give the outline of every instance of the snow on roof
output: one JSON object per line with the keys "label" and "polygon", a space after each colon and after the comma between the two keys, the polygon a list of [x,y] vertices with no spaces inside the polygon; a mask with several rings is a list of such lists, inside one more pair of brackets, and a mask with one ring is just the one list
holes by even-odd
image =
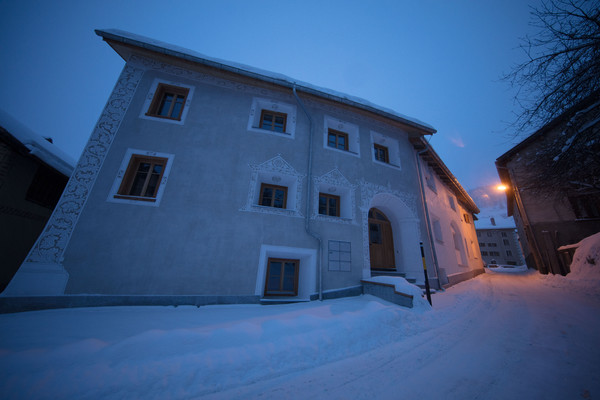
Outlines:
{"label": "snow on roof", "polygon": [[517,229],[513,218],[508,216],[505,208],[483,208],[479,214],[478,213],[478,218],[475,222],[476,229]]}
{"label": "snow on roof", "polygon": [[0,109],[0,126],[5,129],[8,133],[25,146],[29,151],[29,153],[68,177],[70,177],[75,167],[76,161],[53,144],[22,124],[4,110]]}
{"label": "snow on roof", "polygon": [[103,29],[94,31],[106,40],[111,40],[128,44],[206,65],[262,80],[289,87],[295,87],[299,90],[358,107],[401,121],[425,130],[432,134],[437,131],[432,126],[419,120],[399,113],[391,109],[376,105],[364,99],[333,90],[320,87],[304,82],[298,81],[285,75],[253,67],[243,64],[215,58],[175,45],[117,29]]}

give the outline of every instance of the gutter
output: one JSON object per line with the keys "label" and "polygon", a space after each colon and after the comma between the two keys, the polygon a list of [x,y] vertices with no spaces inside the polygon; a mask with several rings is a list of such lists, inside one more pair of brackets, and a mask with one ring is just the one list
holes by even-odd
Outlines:
{"label": "gutter", "polygon": [[307,234],[316,239],[319,244],[317,260],[317,266],[319,279],[318,284],[319,296],[319,300],[323,301],[322,274],[322,265],[323,243],[322,238],[315,232],[311,230],[310,223],[310,211],[312,208],[312,191],[313,187],[312,176],[313,141],[314,127],[313,120],[296,92],[296,88],[295,84],[292,88],[296,100],[309,120],[309,139],[307,167],[307,179],[308,181],[307,188],[305,218],[305,230]]}
{"label": "gutter", "polygon": [[[95,30],[95,33],[106,41],[111,41],[133,46],[169,56],[175,57],[195,63],[230,72],[262,81],[271,83],[294,90],[296,87],[300,88],[303,92],[344,104],[376,114],[402,123],[427,132],[426,134],[433,134],[437,132],[433,127],[412,120],[386,111],[370,105],[354,101],[346,97],[336,95],[332,93],[328,93],[309,86],[299,84],[294,81],[267,75],[256,71],[250,71],[243,68],[230,65],[214,60],[210,60],[202,57],[189,54],[182,51],[178,51],[160,46],[167,43],[153,44],[131,38],[112,32],[104,30]],[[117,51],[117,53],[123,57],[123,55]],[[152,41],[159,42],[151,39],[147,39]]]}
{"label": "gutter", "polygon": [[[415,161],[416,161],[419,179],[419,184],[422,202],[424,208],[425,214],[425,220],[430,246],[430,250],[432,254],[437,279],[438,283],[438,288],[443,290],[443,286],[441,282],[441,279],[439,271],[439,263],[436,252],[434,248],[435,244],[433,237],[433,233],[431,228],[430,219],[424,186],[423,183],[423,178],[422,171],[420,163],[420,155],[428,152],[427,145],[425,149],[419,152],[415,152]],[[426,279],[429,279],[428,275]]]}

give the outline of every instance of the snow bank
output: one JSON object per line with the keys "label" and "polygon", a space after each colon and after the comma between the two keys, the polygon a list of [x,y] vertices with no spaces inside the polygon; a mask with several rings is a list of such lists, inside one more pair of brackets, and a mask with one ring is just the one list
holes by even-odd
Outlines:
{"label": "snow bank", "polygon": [[584,239],[577,244],[577,249],[575,252],[571,266],[571,271],[567,276],[571,279],[600,281],[600,232],[595,234]]}
{"label": "snow bank", "polygon": [[525,273],[529,271],[526,265],[517,266],[507,265],[493,264],[489,264],[485,269],[486,273],[507,273],[512,274],[517,273]]}
{"label": "snow bank", "polygon": [[430,309],[431,307],[427,301],[423,297],[423,290],[419,287],[409,282],[403,277],[387,276],[378,276],[363,280],[367,282],[380,283],[391,285],[394,286],[396,291],[413,296],[413,307],[420,309]]}
{"label": "snow bank", "polygon": [[386,302],[366,294],[360,297],[289,305],[243,305],[195,307],[125,307],[52,310],[0,315],[0,391],[5,399],[90,398],[98,399],[133,398],[155,399],[176,398],[194,398],[223,389],[306,369],[362,353],[393,342],[406,335],[410,322],[419,313]]}

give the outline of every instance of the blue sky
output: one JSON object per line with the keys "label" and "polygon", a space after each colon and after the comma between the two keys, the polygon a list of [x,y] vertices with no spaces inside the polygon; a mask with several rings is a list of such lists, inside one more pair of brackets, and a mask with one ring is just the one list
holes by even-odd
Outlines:
{"label": "blue sky", "polygon": [[168,1],[56,1],[0,0],[0,107],[41,135],[52,137],[57,146],[77,159],[86,143],[124,64],[123,60],[94,33],[94,29],[117,28],[188,48],[204,54],[284,74],[299,80],[359,97],[433,125],[439,131],[430,139],[433,146],[464,187],[469,189],[498,182],[494,160],[515,144],[507,124],[514,118],[513,90],[499,77],[524,58],[519,38],[531,33],[529,8],[540,0],[468,1],[425,0],[415,1],[282,1]]}

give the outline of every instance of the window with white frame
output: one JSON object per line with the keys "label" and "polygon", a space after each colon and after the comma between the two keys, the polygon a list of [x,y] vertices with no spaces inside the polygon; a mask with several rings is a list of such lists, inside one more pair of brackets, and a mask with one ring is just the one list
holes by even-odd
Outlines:
{"label": "window with white frame", "polygon": [[454,198],[450,195],[448,195],[448,201],[449,205],[452,210],[457,211],[455,202]]}
{"label": "window with white frame", "polygon": [[292,216],[301,216],[300,207],[303,175],[299,173],[279,155],[258,165],[250,165],[253,171],[251,176],[250,187],[246,204],[240,211],[247,211],[276,214]]}
{"label": "window with white frame", "polygon": [[433,227],[434,235],[436,240],[442,243],[444,242],[443,237],[441,225],[440,220],[436,218],[434,218],[433,221]]}
{"label": "window with white frame", "polygon": [[337,168],[328,173],[314,178],[314,203],[313,218],[337,222],[350,222],[354,220],[355,197],[355,187],[342,174]]}
{"label": "window with white frame", "polygon": [[173,154],[155,152],[132,149],[128,149],[122,161],[119,169],[108,196],[107,201],[111,202],[142,205],[158,206],[161,200],[170,172],[174,156]]}
{"label": "window with white frame", "polygon": [[324,133],[323,140],[324,148],[330,150],[342,152],[342,153],[360,157],[360,151],[359,130],[358,126],[335,118],[330,116],[325,116],[324,121]]}
{"label": "window with white frame", "polygon": [[399,169],[401,168],[400,149],[398,140],[394,138],[381,134],[377,132],[371,131],[371,153],[373,162]]}
{"label": "window with white frame", "polygon": [[188,113],[194,92],[194,86],[189,85],[179,82],[160,79],[156,78],[151,85],[140,114],[140,118],[182,125]]}
{"label": "window with white frame", "polygon": [[272,99],[260,98],[254,97],[252,103],[247,127],[248,131],[264,133],[276,135],[281,137],[294,138],[295,134],[297,109],[295,105]]}

